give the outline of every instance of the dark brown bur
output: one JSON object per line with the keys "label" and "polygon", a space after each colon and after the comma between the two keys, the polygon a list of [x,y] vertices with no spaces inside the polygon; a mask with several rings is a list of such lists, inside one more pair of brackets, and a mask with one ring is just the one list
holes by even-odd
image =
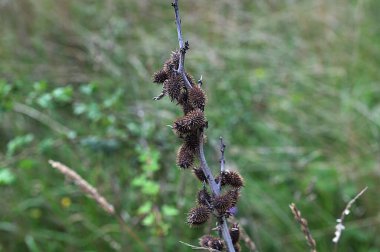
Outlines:
{"label": "dark brown bur", "polygon": [[164,83],[164,82],[168,77],[167,73],[162,69],[158,71],[159,72],[154,73],[153,77],[153,81],[154,83],[158,83],[159,84]]}
{"label": "dark brown bur", "polygon": [[220,215],[224,215],[233,205],[231,198],[228,194],[222,194],[224,195],[215,196],[213,201],[213,205],[214,207]]}
{"label": "dark brown bur", "polygon": [[176,74],[173,74],[170,78],[165,80],[164,83],[164,89],[169,96],[171,100],[172,101],[177,100],[180,98],[182,89],[183,89],[183,81],[182,77]]}
{"label": "dark brown bur", "polygon": [[187,223],[191,225],[200,225],[204,223],[209,219],[211,211],[205,206],[199,205],[199,206],[192,208],[189,212],[187,218]]}
{"label": "dark brown bur", "polygon": [[184,143],[179,149],[177,155],[177,165],[180,167],[185,169],[190,167],[193,165],[194,161],[194,154],[193,150],[189,149]]}
{"label": "dark brown bur", "polygon": [[206,96],[204,92],[200,87],[196,86],[193,87],[193,88],[188,91],[188,97],[189,103],[192,107],[200,109],[203,111],[205,107],[206,103]]}
{"label": "dark brown bur", "polygon": [[190,149],[196,152],[198,151],[200,142],[199,141],[199,137],[197,132],[193,132],[189,134],[184,136],[184,142],[188,147]]}
{"label": "dark brown bur", "polygon": [[205,235],[200,238],[200,242],[199,243],[202,247],[206,248],[210,248],[218,251],[222,251],[225,247],[224,241],[222,239],[215,237],[214,237],[210,235]]}
{"label": "dark brown bur", "polygon": [[232,208],[234,205],[235,207],[240,196],[240,190],[238,189],[232,189],[228,191],[224,194],[231,199],[230,200],[230,201],[232,205]]}
{"label": "dark brown bur", "polygon": [[207,179],[201,167],[197,167],[199,168],[193,168],[193,172],[196,177],[202,182],[206,182],[207,184]]}
{"label": "dark brown bur", "polygon": [[216,182],[220,182],[219,181],[221,177],[221,185],[223,186],[227,185],[231,186],[235,188],[239,188],[244,186],[244,181],[242,176],[236,171],[224,171],[221,175],[216,177]]}
{"label": "dark brown bur", "polygon": [[206,126],[206,120],[204,116],[204,114],[200,109],[196,109],[196,110],[191,111],[183,117],[178,119],[174,122],[173,128],[177,131],[182,134],[190,133],[195,131]]}
{"label": "dark brown bur", "polygon": [[169,59],[165,61],[163,69],[168,75],[170,75],[178,69],[179,64],[180,54],[178,50],[172,52],[170,57]]}
{"label": "dark brown bur", "polygon": [[208,207],[212,203],[212,199],[210,193],[204,188],[198,192],[197,198],[197,202],[200,206],[201,205]]}

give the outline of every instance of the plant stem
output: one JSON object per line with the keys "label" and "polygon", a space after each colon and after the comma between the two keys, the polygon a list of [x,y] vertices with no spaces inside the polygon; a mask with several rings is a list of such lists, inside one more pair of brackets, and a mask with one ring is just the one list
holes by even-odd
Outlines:
{"label": "plant stem", "polygon": [[[214,195],[219,196],[220,194],[220,189],[213,176],[205,158],[204,150],[203,146],[204,144],[203,137],[203,133],[201,133],[200,136],[200,143],[199,150],[201,165],[201,167],[207,179],[211,189]],[[222,235],[224,240],[225,241],[227,246],[228,252],[235,252],[229,232],[228,226],[227,225],[226,218],[223,216],[219,222],[219,225],[222,231]]]}
{"label": "plant stem", "polygon": [[177,71],[182,77],[184,81],[187,88],[191,89],[192,87],[187,77],[186,76],[184,68],[185,55],[187,50],[189,49],[189,45],[187,41],[185,43],[183,42],[181,25],[181,21],[179,13],[178,0],[173,0],[175,1],[172,3],[173,9],[174,7],[176,21],[177,31],[179,44],[180,50],[180,55],[179,66],[177,70]]}
{"label": "plant stem", "polygon": [[[184,81],[187,88],[191,89],[192,87],[189,81],[186,76],[184,68],[185,55],[187,50],[189,49],[189,43],[183,41],[181,26],[181,21],[180,17],[179,12],[178,0],[174,0],[172,4],[173,8],[174,8],[176,21],[178,39],[180,50],[180,59],[178,68],[177,72],[181,75]],[[219,196],[220,194],[220,189],[213,176],[205,158],[203,146],[203,132],[201,132],[199,138],[200,136],[200,143],[199,152],[201,163],[201,167],[207,179],[212,191],[214,195]],[[223,232],[221,232],[227,246],[228,252],[235,252],[229,232],[226,220],[224,216],[219,220],[219,225]]]}

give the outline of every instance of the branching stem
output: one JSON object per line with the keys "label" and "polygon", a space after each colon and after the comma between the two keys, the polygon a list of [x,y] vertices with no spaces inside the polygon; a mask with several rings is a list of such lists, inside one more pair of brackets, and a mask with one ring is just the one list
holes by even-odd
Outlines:
{"label": "branching stem", "polygon": [[[181,75],[184,81],[187,88],[191,90],[192,86],[186,76],[184,66],[185,56],[186,52],[189,48],[189,44],[186,40],[185,44],[182,36],[181,23],[179,12],[178,0],[174,0],[172,4],[174,9],[176,22],[178,39],[180,50],[180,59],[178,68],[177,72]],[[216,183],[214,178],[209,167],[208,168],[207,162],[205,158],[203,145],[204,143],[203,138],[203,132],[200,132],[200,141],[199,152],[201,163],[201,167],[207,179],[212,191],[213,195],[220,196],[220,186]],[[223,215],[219,222],[219,225],[221,229],[221,233],[226,244],[228,252],[235,252],[229,232],[227,224],[226,219]]]}
{"label": "branching stem", "polygon": [[[217,196],[221,195],[220,194],[220,189],[219,185],[215,182],[215,180],[207,163],[204,152],[204,146],[203,148],[204,143],[203,139],[204,139],[203,135],[203,131],[200,135],[200,140],[199,153],[200,155],[201,167],[207,179],[213,194]],[[227,224],[226,219],[223,215],[220,222],[219,223],[224,241],[225,241],[227,246],[228,252],[235,252],[229,232],[229,230]]]}

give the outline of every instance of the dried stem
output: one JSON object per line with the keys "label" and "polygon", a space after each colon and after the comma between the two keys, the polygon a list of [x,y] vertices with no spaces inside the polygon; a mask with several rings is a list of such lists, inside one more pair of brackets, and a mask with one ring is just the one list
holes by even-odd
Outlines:
{"label": "dried stem", "polygon": [[312,236],[310,231],[308,227],[308,224],[306,219],[302,218],[301,212],[299,211],[294,203],[293,203],[289,206],[297,222],[300,224],[302,232],[304,233],[306,240],[311,250],[309,251],[313,252],[317,252],[316,247],[316,243]]}
{"label": "dried stem", "polygon": [[73,131],[45,114],[35,109],[24,104],[19,103],[15,103],[13,107],[13,109],[15,112],[23,114],[27,116],[36,120],[52,129],[60,134],[70,137]]}
{"label": "dried stem", "polygon": [[343,224],[346,214],[347,216],[350,212],[350,209],[351,207],[355,202],[368,188],[369,187],[366,187],[360,191],[354,198],[350,200],[341,214],[340,218],[338,219],[337,220],[338,224],[336,226],[335,236],[333,239],[334,244],[335,242],[334,251],[337,251],[337,248],[340,237],[342,232],[345,228],[345,227]]}
{"label": "dried stem", "polygon": [[220,137],[220,150],[221,154],[220,165],[220,169],[221,173],[225,171],[225,157],[224,157],[226,145],[225,145],[222,137]]}
{"label": "dried stem", "polygon": [[[199,151],[201,163],[201,167],[207,179],[212,191],[214,195],[219,196],[220,194],[220,189],[213,176],[205,158],[204,149],[203,147],[204,143],[203,138],[203,133],[201,133],[200,140],[200,144]],[[228,251],[231,252],[235,252],[230,235],[226,220],[227,219],[223,216],[219,222],[221,229],[222,236],[226,243]]]}
{"label": "dried stem", "polygon": [[180,57],[178,69],[176,70],[182,77],[184,81],[187,88],[191,89],[192,87],[185,73],[184,64],[186,51],[189,49],[189,44],[187,40],[185,43],[183,41],[181,25],[181,21],[179,13],[178,0],[173,0],[175,1],[172,3],[173,9],[174,7],[176,21],[177,31],[179,44],[180,50]]}
{"label": "dried stem", "polygon": [[120,213],[116,212],[114,206],[107,201],[97,190],[97,189],[90,184],[77,173],[62,163],[51,160],[49,160],[49,164],[60,172],[73,182],[88,196],[94,199],[101,208],[109,214],[115,216],[118,220],[123,230],[125,228],[129,235],[142,247],[144,251],[149,252],[150,250],[141,240],[129,227]]}
{"label": "dried stem", "polygon": [[219,250],[214,250],[216,249],[202,247],[196,246],[180,241],[179,242],[187,246],[192,248],[194,250],[205,250],[215,252],[219,252]]}
{"label": "dried stem", "polygon": [[[185,44],[182,36],[181,23],[179,12],[178,0],[174,0],[172,6],[174,7],[176,22],[178,38],[180,50],[180,57],[179,66],[177,71],[182,77],[184,81],[187,88],[191,89],[192,87],[189,81],[186,76],[184,68],[185,55],[187,50],[189,49],[189,44],[186,40]],[[207,179],[212,191],[214,195],[219,196],[220,194],[220,189],[213,176],[205,158],[203,146],[204,141],[203,140],[203,131],[200,134],[200,143],[199,152],[201,163],[201,167]],[[229,231],[225,217],[221,217],[219,223],[220,228],[221,226],[221,231],[223,238],[225,241],[229,252],[235,252],[231,239]]]}

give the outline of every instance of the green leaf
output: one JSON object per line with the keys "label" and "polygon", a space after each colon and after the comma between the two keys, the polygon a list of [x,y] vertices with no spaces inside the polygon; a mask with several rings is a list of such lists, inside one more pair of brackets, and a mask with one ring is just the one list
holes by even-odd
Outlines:
{"label": "green leaf", "polygon": [[0,80],[0,112],[2,111],[6,111],[12,107],[13,100],[13,96],[10,95],[12,90],[12,86]]}
{"label": "green leaf", "polygon": [[142,192],[147,195],[157,195],[159,191],[160,187],[156,182],[147,180],[149,181],[146,181],[142,188]]}
{"label": "green leaf", "polygon": [[91,95],[95,90],[96,89],[96,85],[92,83],[89,84],[80,86],[80,92],[87,95]]}
{"label": "green leaf", "polygon": [[43,153],[53,148],[54,142],[55,141],[51,138],[47,138],[43,140],[38,144],[38,148],[39,152]]}
{"label": "green leaf", "polygon": [[33,89],[37,92],[41,92],[39,93],[46,91],[48,86],[46,82],[42,81],[38,81],[40,82],[35,82],[33,85]]}
{"label": "green leaf", "polygon": [[83,103],[75,103],[74,106],[73,110],[74,114],[78,115],[82,114],[87,111],[87,105]]}
{"label": "green leaf", "polygon": [[35,160],[33,159],[24,159],[20,161],[18,165],[18,168],[25,169],[30,169],[37,166],[38,164],[39,163]]}
{"label": "green leaf", "polygon": [[67,86],[65,87],[60,87],[53,90],[52,95],[54,98],[56,100],[60,102],[66,103],[71,101],[72,99],[73,93],[73,89],[71,86]]}
{"label": "green leaf", "polygon": [[25,135],[16,137],[9,142],[8,141],[7,148],[7,154],[8,156],[12,156],[16,151],[22,148],[26,145],[33,141],[34,137],[32,134],[29,134]]}
{"label": "green leaf", "polygon": [[6,168],[2,168],[1,170],[0,168],[0,185],[8,185],[14,182],[15,178],[15,177],[11,170]]}
{"label": "green leaf", "polygon": [[168,217],[177,216],[179,213],[179,211],[174,207],[167,205],[163,205],[162,210],[163,215]]}
{"label": "green leaf", "polygon": [[39,249],[35,240],[31,235],[26,235],[25,240],[25,242],[27,246],[29,249],[29,251],[34,252],[40,252],[41,250]]}
{"label": "green leaf", "polygon": [[143,204],[143,205],[138,208],[137,213],[140,214],[146,214],[150,212],[152,208],[152,202],[148,201]]}
{"label": "green leaf", "polygon": [[155,218],[153,214],[151,213],[145,217],[142,223],[143,223],[143,225],[147,226],[151,226],[154,222]]}
{"label": "green leaf", "polygon": [[132,186],[143,186],[147,181],[146,177],[144,175],[140,175],[142,176],[137,177],[132,180]]}
{"label": "green leaf", "polygon": [[46,93],[42,95],[37,99],[37,104],[43,108],[48,108],[52,106],[52,102],[53,98],[51,94],[47,93]]}
{"label": "green leaf", "polygon": [[87,108],[87,116],[90,120],[95,121],[101,120],[102,114],[97,103],[91,103]]}

